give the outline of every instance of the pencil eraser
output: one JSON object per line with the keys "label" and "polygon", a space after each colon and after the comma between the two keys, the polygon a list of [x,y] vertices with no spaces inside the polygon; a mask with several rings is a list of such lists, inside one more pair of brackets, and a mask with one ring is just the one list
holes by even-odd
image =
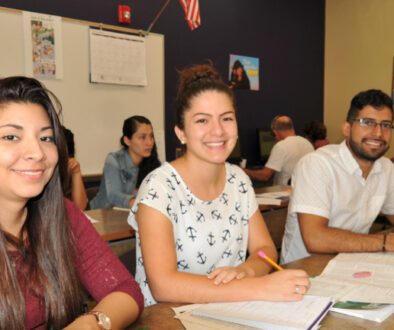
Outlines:
{"label": "pencil eraser", "polygon": [[353,274],[353,277],[356,278],[366,278],[371,276],[371,273],[367,271],[363,271],[361,272],[357,272]]}
{"label": "pencil eraser", "polygon": [[259,251],[258,254],[261,258],[265,258],[266,256],[266,255],[263,251]]}

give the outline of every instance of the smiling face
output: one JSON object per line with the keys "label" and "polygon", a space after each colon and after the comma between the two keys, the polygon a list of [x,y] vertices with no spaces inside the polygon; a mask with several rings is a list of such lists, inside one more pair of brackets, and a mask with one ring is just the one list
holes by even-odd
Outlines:
{"label": "smiling face", "polygon": [[[362,127],[359,122],[353,122],[351,123],[347,122],[343,124],[342,130],[347,140],[348,145],[354,156],[358,162],[372,162],[384,155],[390,146],[392,131],[391,129],[382,130],[382,129],[379,125],[375,128],[367,127]],[[355,119],[366,118],[372,119],[378,123],[385,122],[392,122],[392,112],[387,106],[380,109],[375,109],[370,105],[366,105],[359,113]]]}
{"label": "smiling face", "polygon": [[187,145],[186,156],[201,160],[206,162],[219,164],[224,162],[227,159],[234,147],[237,139],[237,126],[235,112],[231,98],[226,94],[222,92],[208,90],[201,93],[191,99],[190,106],[184,115],[184,128],[183,130],[176,126],[175,131],[180,141],[184,141]]}
{"label": "smiling face", "polygon": [[53,130],[48,115],[41,105],[30,103],[10,103],[0,108],[0,201],[5,202],[15,200],[26,202],[31,198],[40,194],[50,179],[57,164],[58,160],[58,152],[53,140]]}
{"label": "smiling face", "polygon": [[152,126],[149,124],[141,123],[137,123],[137,129],[133,135],[129,138],[125,136],[123,140],[128,147],[129,152],[134,164],[137,165],[145,158],[150,156],[152,152],[154,145],[154,136]]}

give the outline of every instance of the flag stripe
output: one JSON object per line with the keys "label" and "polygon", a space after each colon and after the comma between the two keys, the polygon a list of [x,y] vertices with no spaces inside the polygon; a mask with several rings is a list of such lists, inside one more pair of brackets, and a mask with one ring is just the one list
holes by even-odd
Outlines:
{"label": "flag stripe", "polygon": [[191,30],[197,28],[200,24],[201,23],[200,19],[199,4],[198,0],[179,0],[182,6],[185,13],[185,19],[186,19]]}

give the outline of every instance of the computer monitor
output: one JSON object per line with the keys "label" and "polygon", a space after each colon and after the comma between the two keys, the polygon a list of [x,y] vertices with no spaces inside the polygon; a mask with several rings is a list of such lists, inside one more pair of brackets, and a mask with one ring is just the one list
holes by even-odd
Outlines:
{"label": "computer monitor", "polygon": [[266,164],[265,163],[268,159],[272,148],[276,142],[276,141],[272,134],[270,129],[257,129],[258,140],[260,155],[260,160],[262,164]]}

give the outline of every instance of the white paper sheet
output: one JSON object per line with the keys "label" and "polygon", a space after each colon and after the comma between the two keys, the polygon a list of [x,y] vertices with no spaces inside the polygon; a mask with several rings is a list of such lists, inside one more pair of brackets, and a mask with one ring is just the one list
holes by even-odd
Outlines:
{"label": "white paper sheet", "polygon": [[[312,295],[329,295],[337,300],[346,301],[351,301],[394,304],[394,253],[341,253],[329,262],[321,275],[311,280],[312,285],[308,293]],[[353,275],[360,272],[369,272],[370,276],[362,278],[357,278]]]}

